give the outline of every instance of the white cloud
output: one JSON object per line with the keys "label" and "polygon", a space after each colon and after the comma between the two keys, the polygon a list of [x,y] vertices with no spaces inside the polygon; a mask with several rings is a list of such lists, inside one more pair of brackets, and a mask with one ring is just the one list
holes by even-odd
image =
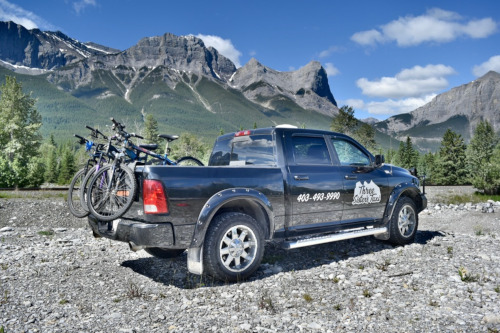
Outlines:
{"label": "white cloud", "polygon": [[363,110],[368,112],[369,114],[387,117],[403,113],[408,113],[430,102],[437,94],[431,94],[420,98],[409,98],[396,100],[394,99],[389,99],[382,101],[374,101],[366,102],[360,99],[350,99],[343,101],[344,104],[353,107],[356,111]]}
{"label": "white cloud", "polygon": [[492,18],[485,18],[477,20],[464,21],[462,17],[456,13],[435,8],[427,11],[426,14],[419,16],[405,16],[381,26],[377,29],[358,32],[352,35],[350,39],[361,45],[374,45],[378,43],[382,43],[394,41],[400,46],[413,46],[428,42],[435,42],[439,43],[450,42],[460,37],[481,38],[485,38],[497,31],[497,24]]}
{"label": "white cloud", "polygon": [[95,0],[80,0],[78,1],[74,1],[73,3],[73,7],[76,13],[79,14],[87,7],[92,6],[97,6],[97,4]]}
{"label": "white cloud", "polygon": [[208,47],[214,47],[220,53],[229,59],[234,63],[237,68],[242,67],[239,58],[241,57],[242,53],[238,51],[229,39],[224,39],[218,36],[198,34],[197,37],[203,40],[204,44]]}
{"label": "white cloud", "polygon": [[359,78],[356,83],[364,95],[375,97],[395,98],[421,97],[429,94],[438,92],[448,86],[448,82],[445,77],[456,73],[452,67],[439,64],[440,65],[428,65],[424,67],[418,66],[409,69],[405,69],[400,72],[394,77],[383,77],[377,80],[371,81],[366,78]]}
{"label": "white cloud", "polygon": [[500,73],[500,55],[496,55],[491,57],[485,62],[479,65],[474,66],[473,70],[473,74],[478,77],[482,76],[491,70]]}
{"label": "white cloud", "polygon": [[324,58],[329,56],[334,53],[341,51],[342,48],[341,48],[337,46],[332,46],[325,50],[320,52],[319,54],[319,58]]}
{"label": "white cloud", "polygon": [[12,21],[23,26],[29,30],[37,28],[45,30],[56,30],[55,27],[43,19],[31,12],[26,10],[19,6],[8,1],[4,0],[0,0],[0,21]]}
{"label": "white cloud", "polygon": [[435,94],[431,94],[421,98],[409,98],[397,100],[390,99],[383,101],[372,101],[365,104],[365,109],[371,114],[390,116],[403,113],[407,113],[413,111],[418,108],[430,102],[436,95]]}
{"label": "white cloud", "polygon": [[326,73],[327,71],[327,76],[334,76],[339,74],[341,72],[331,63],[326,63],[324,69],[325,67]]}

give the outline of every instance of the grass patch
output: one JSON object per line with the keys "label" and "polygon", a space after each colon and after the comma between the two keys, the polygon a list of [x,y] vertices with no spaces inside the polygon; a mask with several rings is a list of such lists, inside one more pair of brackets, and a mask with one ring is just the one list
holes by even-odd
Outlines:
{"label": "grass patch", "polygon": [[439,195],[439,201],[445,204],[453,204],[457,205],[469,203],[475,204],[485,202],[489,200],[500,201],[500,195],[488,195],[477,191],[472,194],[465,194],[443,195]]}
{"label": "grass patch", "polygon": [[462,266],[461,266],[458,271],[461,281],[466,282],[477,282],[479,279],[479,275],[473,275],[469,272]]}
{"label": "grass patch", "polygon": [[308,294],[304,294],[303,297],[304,300],[309,303],[313,301],[313,298]]}
{"label": "grass patch", "polygon": [[39,231],[38,234],[42,236],[53,236],[55,234],[54,230],[41,230],[43,231]]}

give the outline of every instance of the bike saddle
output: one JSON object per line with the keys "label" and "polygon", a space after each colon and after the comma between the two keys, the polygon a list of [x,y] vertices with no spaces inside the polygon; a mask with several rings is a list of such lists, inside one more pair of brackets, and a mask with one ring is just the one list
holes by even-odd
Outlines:
{"label": "bike saddle", "polygon": [[179,136],[177,135],[172,135],[162,134],[157,135],[161,138],[165,139],[169,142],[173,141],[179,138]]}
{"label": "bike saddle", "polygon": [[139,147],[149,150],[151,150],[152,151],[157,149],[158,147],[158,145],[156,144],[143,144],[139,145]]}

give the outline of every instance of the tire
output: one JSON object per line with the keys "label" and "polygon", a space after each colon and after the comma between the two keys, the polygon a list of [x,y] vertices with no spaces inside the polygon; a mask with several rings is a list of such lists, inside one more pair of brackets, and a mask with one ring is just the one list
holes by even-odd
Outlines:
{"label": "tire", "polygon": [[203,260],[207,274],[223,281],[240,281],[245,279],[255,272],[259,268],[264,252],[264,238],[261,225],[252,217],[246,214],[234,212],[219,214],[211,223],[206,234],[203,251]]}
{"label": "tire", "polygon": [[67,199],[68,206],[72,214],[77,217],[80,218],[86,217],[89,213],[81,204],[80,191],[82,184],[86,174],[85,169],[81,169],[76,173],[71,182],[69,187]]}
{"label": "tire", "polygon": [[163,248],[153,247],[151,248],[145,248],[144,250],[151,255],[158,258],[164,259],[168,259],[177,257],[182,254],[185,250],[183,249],[171,249]]}
{"label": "tire", "polygon": [[411,198],[403,196],[398,200],[390,221],[390,235],[389,242],[398,245],[403,245],[411,243],[414,241],[418,225],[418,215],[416,212],[416,207],[414,202]]}
{"label": "tire", "polygon": [[[94,175],[90,181],[87,191],[87,204],[91,214],[95,216],[98,220],[107,222],[118,218],[124,214],[131,206],[135,197],[137,188],[134,173],[130,168],[122,164],[116,167],[114,174],[112,175],[113,166],[109,165],[102,168]],[[108,191],[108,184],[111,189]]]}
{"label": "tire", "polygon": [[87,173],[84,178],[82,182],[82,184],[80,188],[80,193],[79,195],[82,209],[86,211],[86,212],[90,212],[88,207],[87,200],[87,191],[90,181],[94,175],[96,171],[97,166],[93,166]]}
{"label": "tire", "polygon": [[193,157],[189,156],[184,156],[186,157],[182,157],[176,161],[176,164],[179,166],[203,166],[203,163],[197,159]]}

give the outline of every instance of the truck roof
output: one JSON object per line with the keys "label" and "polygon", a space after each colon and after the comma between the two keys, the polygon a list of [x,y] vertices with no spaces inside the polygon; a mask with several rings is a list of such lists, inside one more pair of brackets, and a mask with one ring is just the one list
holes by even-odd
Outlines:
{"label": "truck roof", "polygon": [[297,133],[320,134],[324,134],[333,135],[343,137],[347,137],[346,135],[341,133],[324,130],[314,129],[310,129],[286,127],[282,127],[276,126],[278,127],[270,127],[264,128],[250,129],[229,133],[219,136],[217,140],[218,140],[230,137],[250,135],[262,135],[271,134],[275,132],[292,132]]}

